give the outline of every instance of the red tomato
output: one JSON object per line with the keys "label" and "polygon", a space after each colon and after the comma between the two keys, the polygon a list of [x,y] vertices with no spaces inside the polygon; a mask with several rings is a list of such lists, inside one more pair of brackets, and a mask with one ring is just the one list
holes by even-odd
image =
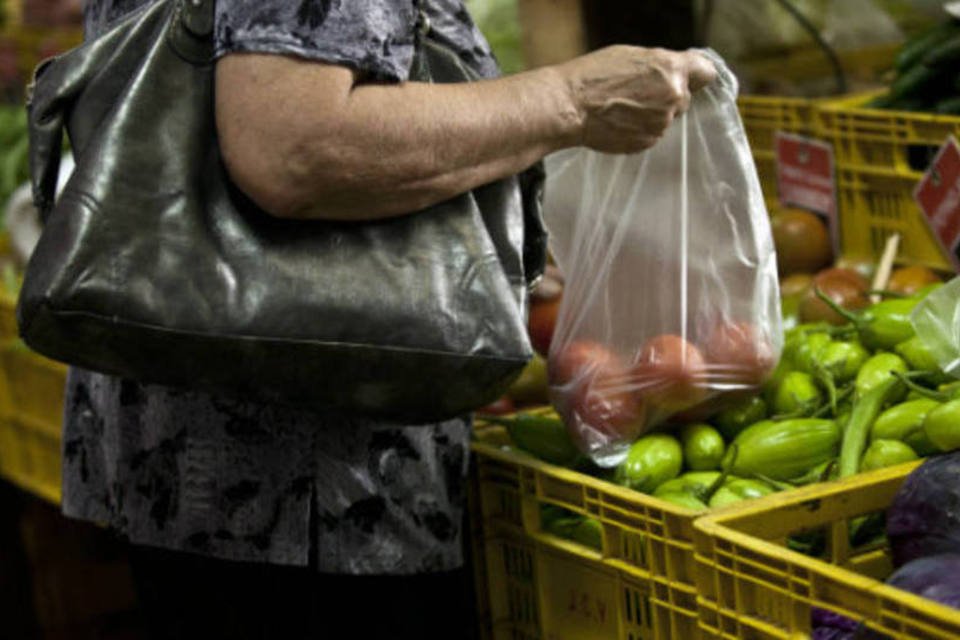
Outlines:
{"label": "red tomato", "polygon": [[638,436],[644,425],[645,411],[633,390],[630,370],[619,357],[605,346],[593,341],[577,341],[559,351],[549,362],[549,375],[551,386],[551,396],[558,411],[572,429],[574,436],[582,440],[586,439],[583,431],[588,429],[606,435],[615,440],[631,440]]}
{"label": "red tomato", "polygon": [[800,302],[799,313],[801,322],[827,322],[837,325],[845,324],[847,320],[835,312],[816,295],[816,288],[842,308],[853,310],[864,308],[870,304],[867,293],[869,285],[864,277],[858,273],[847,269],[833,268],[819,272],[815,277],[813,283]]}
{"label": "red tomato", "polygon": [[541,355],[546,356],[549,352],[550,345],[554,334],[562,296],[558,295],[550,300],[531,301],[528,323],[528,331],[533,348]]}
{"label": "red tomato", "polygon": [[607,439],[611,442],[631,442],[640,436],[646,423],[646,413],[644,404],[639,402],[635,394],[624,389],[597,387],[587,384],[574,386],[565,398],[556,402],[558,410],[568,426],[572,436],[580,443],[582,449],[586,449],[585,442]]}
{"label": "red tomato", "polygon": [[773,348],[768,338],[754,324],[747,322],[731,322],[718,324],[707,337],[705,349],[711,372],[711,379],[720,382],[733,382],[754,385],[760,384],[776,365]]}
{"label": "red tomato", "polygon": [[548,361],[548,371],[550,384],[556,386],[577,382],[594,376],[597,371],[607,372],[611,371],[615,373],[618,368],[626,369],[619,357],[605,346],[597,342],[589,340],[574,341],[551,356]]}
{"label": "red tomato", "polygon": [[666,334],[653,338],[645,343],[639,353],[633,369],[640,395],[650,403],[651,407],[668,414],[672,414],[695,405],[705,398],[707,391],[705,384],[706,367],[703,356],[696,347],[679,336]]}
{"label": "red tomato", "polygon": [[506,415],[512,413],[516,410],[516,406],[511,398],[507,396],[502,396],[502,397],[476,411],[476,415]]}
{"label": "red tomato", "polygon": [[532,345],[536,351],[546,357],[554,334],[563,292],[563,276],[555,266],[547,265],[543,278],[530,295],[530,311],[527,326]]}
{"label": "red tomato", "polygon": [[817,279],[832,278],[837,278],[845,280],[865,291],[869,290],[870,283],[866,276],[854,269],[850,268],[833,267],[819,271],[815,276],[814,283]]}
{"label": "red tomato", "polygon": [[827,227],[820,217],[808,211],[790,208],[774,212],[770,217],[771,229],[776,250],[779,273],[784,277],[795,273],[816,271],[831,263],[832,257],[832,246]]}
{"label": "red tomato", "polygon": [[904,295],[913,295],[928,285],[942,282],[941,278],[934,272],[926,267],[918,265],[913,265],[900,268],[893,271],[888,281],[886,288],[890,291]]}

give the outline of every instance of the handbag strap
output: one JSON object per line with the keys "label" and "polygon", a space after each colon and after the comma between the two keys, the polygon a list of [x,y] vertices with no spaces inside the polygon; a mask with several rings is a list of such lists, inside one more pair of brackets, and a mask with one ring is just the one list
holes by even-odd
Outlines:
{"label": "handbag strap", "polygon": [[203,66],[213,62],[214,50],[213,41],[215,0],[174,0],[176,4],[176,13],[173,18],[174,22],[168,32],[168,39],[171,46],[181,58],[192,64]]}
{"label": "handbag strap", "polygon": [[184,28],[191,33],[200,38],[204,38],[208,37],[213,33],[214,25],[214,8],[215,4],[214,0],[181,0],[181,22]]}

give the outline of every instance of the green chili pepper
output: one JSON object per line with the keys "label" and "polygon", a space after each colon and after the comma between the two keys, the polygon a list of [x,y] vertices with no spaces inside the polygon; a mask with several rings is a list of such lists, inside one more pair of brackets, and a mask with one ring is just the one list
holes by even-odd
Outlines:
{"label": "green chili pepper", "polygon": [[869,515],[853,518],[850,522],[849,538],[851,547],[857,547],[868,544],[876,544],[885,542],[885,516],[881,513],[874,513]]}
{"label": "green chili pepper", "polygon": [[956,380],[952,380],[952,381],[941,384],[938,387],[938,391],[952,396],[960,392],[960,381]]}
{"label": "green chili pepper", "polygon": [[777,490],[763,481],[744,478],[739,478],[730,481],[719,488],[709,502],[709,508],[715,508],[722,507],[748,499],[753,499],[769,495]]}
{"label": "green chili pepper", "polygon": [[719,469],[725,450],[725,443],[720,433],[710,425],[704,424],[690,424],[683,427],[680,433],[680,439],[682,444],[685,464],[688,468],[694,471],[703,471]]}
{"label": "green chili pepper", "polygon": [[799,486],[816,482],[820,482],[827,481],[835,473],[837,461],[836,458],[831,458],[812,468],[804,474],[789,480],[790,484]]}
{"label": "green chili pepper", "polygon": [[759,396],[752,396],[721,412],[713,418],[714,425],[728,441],[733,439],[742,431],[749,426],[767,417],[767,403]]}
{"label": "green chili pepper", "polygon": [[804,341],[800,343],[795,352],[793,358],[797,370],[807,373],[813,373],[819,365],[821,352],[831,344],[832,340],[828,334],[824,333],[813,333],[808,335]]}
{"label": "green chili pepper", "polygon": [[818,355],[819,364],[831,375],[836,383],[843,384],[854,379],[861,368],[870,357],[869,353],[858,341],[831,341]]}
{"label": "green chili pepper", "polygon": [[826,332],[829,326],[832,326],[825,323],[803,323],[784,331],[785,349],[787,344],[793,339],[797,337],[803,336],[809,333],[820,332]]}
{"label": "green chili pepper", "polygon": [[812,413],[809,417],[821,418],[830,415],[838,417],[845,411],[849,411],[849,403],[846,401],[853,396],[854,390],[854,385],[850,383],[835,393],[835,396],[830,398],[831,402],[823,405],[818,409]]}
{"label": "green chili pepper", "polygon": [[911,447],[904,443],[897,440],[877,439],[872,442],[864,454],[860,466],[860,471],[870,471],[918,459],[917,455]]}
{"label": "green chili pepper", "polygon": [[658,486],[653,495],[659,497],[665,493],[670,493],[683,492],[695,495],[708,489],[721,475],[720,471],[696,471],[685,473],[678,477],[667,481]]}
{"label": "green chili pepper", "polygon": [[542,530],[562,538],[570,539],[574,530],[580,523],[583,518],[576,514],[569,513],[562,516],[552,518],[541,523]]}
{"label": "green chili pepper", "polygon": [[837,326],[824,322],[817,322],[813,323],[804,323],[785,331],[784,336],[785,340],[785,344],[795,337],[809,335],[815,333],[825,333],[832,336],[837,336],[844,335],[855,332],[855,329],[847,326]]}
{"label": "green chili pepper", "polygon": [[[895,371],[894,374],[904,385],[909,392],[908,399],[912,400],[921,398],[930,399],[941,403],[949,400],[953,398],[955,394],[946,392],[941,390],[934,390],[921,385],[912,379],[918,375],[925,376],[922,372],[916,372],[906,373]],[[909,397],[911,393],[914,397]]]}
{"label": "green chili pepper", "polygon": [[572,528],[570,539],[581,544],[602,552],[603,544],[603,531],[602,524],[597,520],[593,518],[582,518],[578,524]]}
{"label": "green chili pepper", "polygon": [[761,397],[764,402],[766,408],[772,406],[775,400],[776,394],[786,375],[794,370],[795,366],[791,360],[783,355],[774,370],[761,387]]}
{"label": "green chili pepper", "polygon": [[559,519],[576,515],[560,506],[545,503],[540,505],[540,520],[542,529],[547,529],[549,524]]}
{"label": "green chili pepper", "polygon": [[794,371],[786,374],[774,397],[773,410],[775,414],[788,415],[808,415],[816,410],[823,401],[823,397],[812,376],[800,371]]}
{"label": "green chili pepper", "polygon": [[[908,368],[903,359],[892,353],[882,352],[874,355],[865,362],[858,373],[855,380],[856,394],[861,397],[871,390],[891,380],[897,380],[896,373],[906,373]],[[887,402],[896,402],[906,394],[905,385],[899,384],[893,386],[890,391],[891,395],[887,398]]]}
{"label": "green chili pepper", "polygon": [[923,429],[924,420],[929,412],[940,405],[938,401],[926,398],[911,400],[893,406],[882,412],[873,424],[870,430],[870,441],[883,440],[898,440],[907,444],[919,455],[926,456],[936,452],[937,448],[928,439]]}
{"label": "green chili pepper", "polygon": [[856,474],[865,448],[871,426],[884,406],[893,399],[904,392],[904,386],[900,379],[889,373],[893,364],[889,358],[876,359],[881,356],[891,356],[900,362],[905,370],[905,362],[892,354],[878,354],[869,360],[861,371],[861,375],[873,363],[873,367],[866,373],[862,385],[860,375],[857,380],[857,396],[854,401],[852,412],[843,433],[838,470],[841,478]]}
{"label": "green chili pepper", "polygon": [[643,437],[633,443],[628,451],[626,459],[614,470],[617,483],[644,493],[651,493],[662,483],[679,475],[683,462],[682,447],[677,439],[667,434],[652,434]]}
{"label": "green chili pepper", "polygon": [[806,369],[827,392],[829,401],[829,409],[836,414],[838,397],[836,386],[852,380],[870,355],[867,351],[858,341],[836,341],[832,340],[821,346],[815,345],[815,351],[810,354]]}
{"label": "green chili pepper", "polygon": [[752,479],[760,481],[768,485],[772,488],[778,491],[789,490],[795,488],[795,487],[791,482],[775,480],[762,474],[758,473],[754,474]]}
{"label": "green chili pepper", "polygon": [[684,507],[696,511],[708,509],[708,505],[700,500],[692,493],[679,491],[656,493],[655,497],[679,506]]}
{"label": "green chili pepper", "polygon": [[910,318],[912,312],[920,300],[914,297],[886,300],[877,303],[858,313],[852,312],[842,308],[818,289],[816,294],[837,313],[847,319],[857,328],[864,346],[872,350],[885,349],[892,349],[898,344],[913,337],[915,333]]}
{"label": "green chili pepper", "polygon": [[796,368],[796,356],[801,350],[806,349],[805,345],[811,336],[818,335],[830,337],[829,328],[832,326],[825,323],[808,323],[799,325],[785,332],[784,338],[784,342],[779,363],[785,370],[791,370]]}
{"label": "green chili pepper", "polygon": [[811,469],[836,456],[841,439],[840,427],[832,420],[805,418],[777,422],[765,420],[750,427],[740,434],[730,446],[723,462],[723,468],[737,475],[750,477],[757,473],[776,480],[785,481],[803,475]]}
{"label": "green chili pepper", "polygon": [[926,416],[923,423],[923,431],[932,443],[942,452],[952,451],[960,447],[960,399],[953,399],[931,410]]}
{"label": "green chili pepper", "polygon": [[930,380],[936,383],[945,382],[950,379],[942,370],[924,341],[917,335],[895,346],[894,351],[903,358],[912,370],[926,372],[931,374]]}
{"label": "green chili pepper", "polygon": [[485,416],[484,421],[505,426],[511,439],[517,447],[547,462],[558,465],[573,466],[580,457],[580,453],[569,437],[566,427],[562,420],[554,414],[519,413],[513,416]]}

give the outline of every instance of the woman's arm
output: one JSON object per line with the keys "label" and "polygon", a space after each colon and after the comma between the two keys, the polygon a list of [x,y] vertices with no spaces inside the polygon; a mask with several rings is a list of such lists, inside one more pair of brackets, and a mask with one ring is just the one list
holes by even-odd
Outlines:
{"label": "woman's arm", "polygon": [[279,217],[360,220],[393,216],[424,208],[486,183],[519,172],[554,150],[582,144],[607,152],[632,152],[648,147],[658,139],[676,114],[688,107],[689,91],[709,82],[715,74],[711,64],[697,54],[619,46],[605,49],[560,65],[493,80],[458,84],[356,84],[356,73],[344,67],[267,54],[231,54],[217,64],[216,113],[220,144],[229,171],[236,184],[266,211]]}

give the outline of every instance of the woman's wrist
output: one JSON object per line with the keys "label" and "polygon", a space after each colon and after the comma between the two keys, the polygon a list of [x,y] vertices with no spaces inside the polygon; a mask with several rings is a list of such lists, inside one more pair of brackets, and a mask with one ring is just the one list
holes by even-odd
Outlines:
{"label": "woman's wrist", "polygon": [[546,101],[544,105],[553,115],[551,128],[553,132],[548,143],[552,150],[558,150],[581,145],[583,141],[583,136],[585,117],[585,112],[577,97],[577,93],[573,84],[560,66],[548,66],[529,72],[537,75],[545,88]]}

